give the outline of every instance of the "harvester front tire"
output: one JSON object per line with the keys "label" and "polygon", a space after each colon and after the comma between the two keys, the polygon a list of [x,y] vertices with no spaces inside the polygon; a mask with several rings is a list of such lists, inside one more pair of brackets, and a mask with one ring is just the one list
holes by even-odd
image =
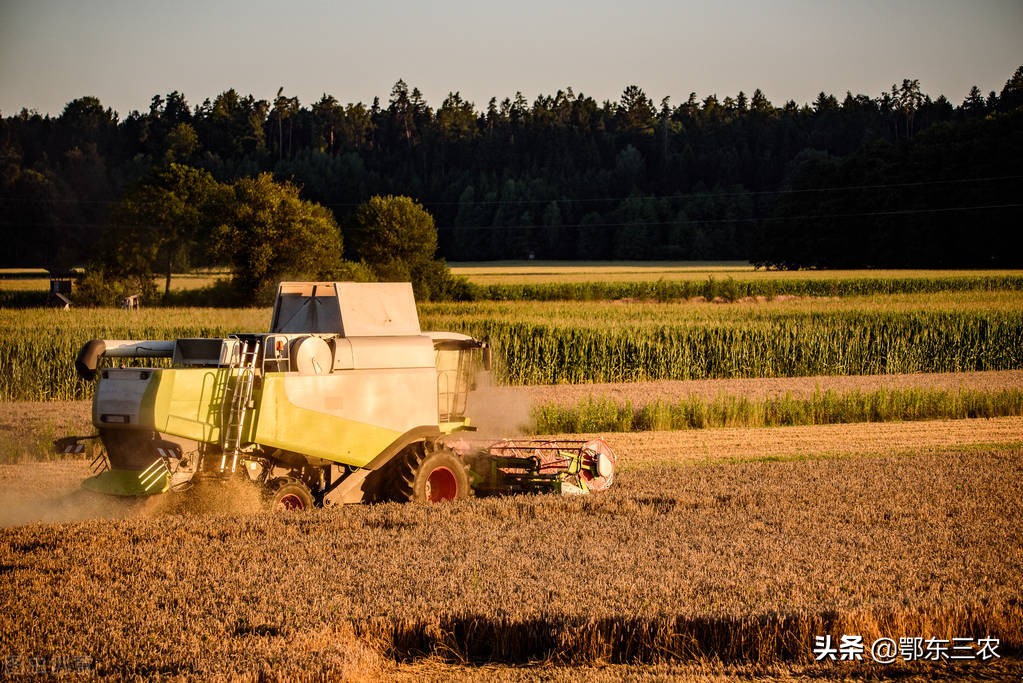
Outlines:
{"label": "harvester front tire", "polygon": [[412,498],[413,502],[434,503],[468,498],[471,492],[467,469],[461,459],[450,450],[440,450],[429,454],[419,465],[415,472],[412,484]]}
{"label": "harvester front tire", "polygon": [[272,510],[279,511],[306,511],[312,509],[314,505],[312,493],[304,484],[297,480],[288,478],[280,482],[270,495],[269,505]]}

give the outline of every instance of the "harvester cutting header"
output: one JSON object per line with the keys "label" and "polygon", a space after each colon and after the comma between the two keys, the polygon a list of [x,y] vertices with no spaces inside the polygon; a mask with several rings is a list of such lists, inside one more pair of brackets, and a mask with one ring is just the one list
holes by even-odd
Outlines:
{"label": "harvester cutting header", "polygon": [[[99,438],[104,446],[93,464],[97,473],[82,484],[87,488],[108,494],[138,496],[187,489],[200,478],[244,478],[262,487],[272,505],[287,509],[388,500],[444,501],[479,494],[531,492],[586,493],[608,487],[614,478],[615,455],[603,440],[577,441],[512,440],[484,443],[465,437],[475,430],[466,411],[478,371],[491,369],[488,343],[452,332],[421,332],[410,283],[285,282],[278,287],[269,333],[234,334],[221,338],[186,338],[169,341],[91,340],[82,348],[75,363],[78,374],[89,381],[99,375],[91,416],[98,435],[59,439],[56,447],[65,452],[83,452],[85,440]],[[170,358],[170,367],[111,367],[104,358]]]}

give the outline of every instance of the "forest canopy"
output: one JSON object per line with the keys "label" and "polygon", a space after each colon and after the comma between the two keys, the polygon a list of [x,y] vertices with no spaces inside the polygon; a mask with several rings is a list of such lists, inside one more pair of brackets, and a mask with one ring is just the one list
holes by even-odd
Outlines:
{"label": "forest canopy", "polygon": [[[111,250],[159,261],[158,274],[205,258],[238,264],[243,252],[213,248],[217,239],[243,227],[242,218],[225,214],[218,198],[228,185],[239,197],[274,182],[287,184],[282,200],[315,216],[316,225],[339,227],[339,240],[384,271],[386,258],[371,251],[372,219],[355,211],[372,197],[406,197],[429,214],[438,234],[438,255],[450,260],[528,258],[587,259],[746,259],[767,267],[1017,267],[1023,265],[1019,230],[1023,192],[1023,70],[1021,66],[998,92],[983,93],[974,86],[960,103],[925,94],[917,80],[906,79],[877,96],[820,94],[811,105],[773,104],[763,92],[656,102],[635,84],[625,88],[619,100],[599,102],[570,88],[528,101],[519,93],[478,107],[452,91],[435,110],[417,90],[399,79],[384,102],[344,104],[329,94],[306,106],[281,91],[270,101],[228,90],[193,107],[179,91],[153,97],[148,109],[121,116],[92,96],[71,100],[58,117],[26,111],[0,118],[0,265],[63,268],[98,260]],[[139,190],[152,177],[168,178],[169,191]],[[197,205],[221,214],[210,216],[194,210]],[[321,232],[316,239],[325,244],[334,239]]]}

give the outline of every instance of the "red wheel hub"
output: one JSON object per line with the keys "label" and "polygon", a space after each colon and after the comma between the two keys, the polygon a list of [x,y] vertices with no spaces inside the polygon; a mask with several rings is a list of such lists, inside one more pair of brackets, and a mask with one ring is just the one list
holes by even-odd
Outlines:
{"label": "red wheel hub", "polygon": [[432,471],[427,479],[426,492],[427,499],[431,502],[441,502],[455,499],[458,492],[457,481],[453,472],[446,467],[438,467]]}
{"label": "red wheel hub", "polygon": [[303,500],[296,494],[289,493],[282,496],[278,502],[278,509],[289,511],[303,510],[305,507]]}

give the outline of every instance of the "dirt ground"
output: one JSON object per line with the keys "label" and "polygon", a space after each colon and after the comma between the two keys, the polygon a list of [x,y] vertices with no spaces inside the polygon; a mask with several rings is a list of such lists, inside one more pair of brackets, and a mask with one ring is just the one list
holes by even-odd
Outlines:
{"label": "dirt ground", "polygon": [[710,400],[722,395],[742,396],[753,400],[780,397],[789,394],[794,398],[803,398],[830,390],[842,393],[854,391],[866,392],[878,390],[915,389],[995,391],[1023,387],[1023,370],[981,372],[844,376],[818,376],[806,377],[664,381],[608,384],[584,384],[497,388],[492,391],[509,393],[524,392],[532,403],[551,403],[571,405],[588,398],[611,399],[621,403],[630,401],[636,406],[658,399],[672,401],[693,395]]}
{"label": "dirt ground", "polygon": [[[562,438],[585,438],[601,435],[618,454],[620,471],[626,472],[651,466],[676,466],[766,460],[795,460],[859,456],[934,453],[952,450],[967,451],[990,447],[1023,447],[1023,416],[987,419],[785,427],[758,429],[714,429],[682,431],[621,433],[589,435],[558,435]],[[90,475],[88,460],[75,459],[8,464],[0,464],[0,526],[18,525],[36,521],[52,522],[129,516],[152,513],[152,507],[134,502],[95,498],[78,492],[81,480]],[[245,512],[228,504],[225,511]]]}
{"label": "dirt ground", "polygon": [[87,401],[54,401],[50,402],[0,402],[0,430],[8,433],[26,435],[55,431],[68,433],[85,430],[81,433],[87,433],[91,429],[90,416],[91,403]]}
{"label": "dirt ground", "polygon": [[[469,412],[485,436],[497,438],[521,434],[529,424],[532,407],[541,404],[575,405],[587,399],[610,399],[623,404],[628,401],[637,406],[656,400],[673,401],[690,396],[712,400],[720,396],[743,396],[753,400],[790,395],[794,398],[805,398],[824,391],[848,392],[920,388],[927,389],[995,391],[1023,387],[1023,371],[992,371],[986,372],[852,376],[834,376],[717,380],[665,381],[607,384],[552,385],[517,387],[483,386],[471,395]],[[62,435],[94,433],[90,421],[90,403],[86,401],[54,401],[50,402],[0,402],[0,449],[27,450],[28,446],[38,444],[45,448],[49,441]],[[13,460],[0,454],[0,462]]]}
{"label": "dirt ground", "polygon": [[1023,416],[989,419],[892,423],[866,423],[750,429],[714,429],[683,431],[618,433],[603,435],[621,455],[623,468],[656,463],[666,465],[702,462],[803,459],[865,455],[936,452],[957,449],[965,450],[992,445],[1023,445]]}

